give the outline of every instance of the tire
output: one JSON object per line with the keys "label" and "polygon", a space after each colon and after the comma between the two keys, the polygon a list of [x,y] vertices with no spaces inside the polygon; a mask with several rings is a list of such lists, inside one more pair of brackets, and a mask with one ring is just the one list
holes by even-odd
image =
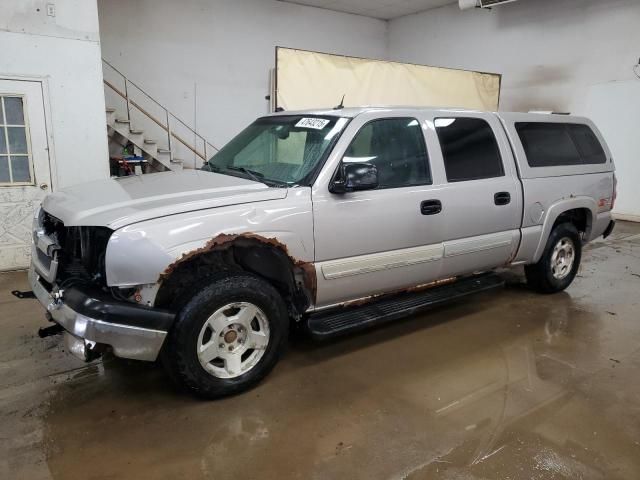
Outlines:
{"label": "tire", "polygon": [[[555,293],[565,290],[573,281],[578,271],[581,259],[582,244],[579,232],[573,224],[563,223],[554,227],[549,237],[542,256],[537,263],[525,266],[525,273],[528,285],[535,290],[541,293]],[[569,252],[574,252],[569,262],[570,256]]]}
{"label": "tire", "polygon": [[287,310],[282,298],[273,286],[256,276],[249,274],[228,273],[224,276],[214,277],[209,285],[190,299],[179,312],[163,348],[162,359],[169,376],[180,386],[201,397],[212,399],[244,392],[259,383],[274,367],[287,343],[289,324]]}

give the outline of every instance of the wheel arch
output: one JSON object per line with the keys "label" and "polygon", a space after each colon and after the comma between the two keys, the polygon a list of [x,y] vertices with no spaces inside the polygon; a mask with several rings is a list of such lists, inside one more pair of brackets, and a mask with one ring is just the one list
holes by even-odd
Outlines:
{"label": "wheel arch", "polygon": [[154,303],[156,307],[177,309],[196,292],[199,285],[215,274],[218,275],[222,272],[248,272],[266,280],[275,287],[285,300],[291,315],[298,316],[315,302],[316,286],[316,273],[313,263],[299,260],[291,256],[285,244],[274,238],[270,238],[252,233],[220,234],[210,240],[202,247],[185,253],[163,270],[158,279],[159,286]]}
{"label": "wheel arch", "polygon": [[538,262],[542,256],[549,237],[553,229],[556,225],[565,221],[576,226],[579,232],[583,232],[583,238],[589,238],[594,219],[597,214],[597,204],[591,197],[572,197],[555,203],[548,209],[544,219],[543,226],[539,242],[534,255],[533,263]]}

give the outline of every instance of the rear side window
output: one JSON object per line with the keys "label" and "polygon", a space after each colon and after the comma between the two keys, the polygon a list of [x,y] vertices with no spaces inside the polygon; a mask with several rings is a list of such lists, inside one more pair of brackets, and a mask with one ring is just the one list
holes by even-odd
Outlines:
{"label": "rear side window", "polygon": [[534,167],[565,166],[606,163],[606,155],[599,141],[588,125],[576,124],[534,122],[522,122],[515,125],[526,155],[529,166]]}
{"label": "rear side window", "polygon": [[599,164],[606,163],[606,155],[599,141],[589,126],[580,124],[569,124],[568,128],[573,140],[575,143],[582,159],[582,164]]}
{"label": "rear side window", "polygon": [[484,120],[476,118],[459,118],[439,118],[435,120],[435,125],[442,151],[447,178],[448,182],[455,182],[500,177],[504,175],[504,171],[499,148],[493,131],[489,124]]}

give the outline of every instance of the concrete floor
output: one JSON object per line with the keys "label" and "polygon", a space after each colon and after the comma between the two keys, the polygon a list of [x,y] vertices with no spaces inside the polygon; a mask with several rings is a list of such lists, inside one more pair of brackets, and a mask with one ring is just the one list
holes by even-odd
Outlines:
{"label": "concrete floor", "polygon": [[263,384],[246,394],[216,402],[203,402],[174,391],[161,369],[154,365],[110,359],[85,365],[64,353],[59,338],[38,339],[36,329],[45,324],[42,310],[35,300],[16,300],[9,290],[27,288],[25,273],[0,274],[0,308],[3,331],[0,342],[0,479],[129,479],[224,478],[502,479],[637,479],[640,472],[640,225],[620,223],[612,238],[589,246],[579,276],[567,292],[551,296],[539,296],[516,284],[503,291],[488,293],[390,326],[320,346],[303,341],[293,342],[285,357]]}

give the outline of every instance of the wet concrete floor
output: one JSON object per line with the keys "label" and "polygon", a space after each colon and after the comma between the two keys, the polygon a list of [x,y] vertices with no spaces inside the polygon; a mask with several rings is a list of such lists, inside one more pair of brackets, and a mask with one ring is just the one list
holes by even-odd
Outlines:
{"label": "wet concrete floor", "polygon": [[42,310],[35,300],[17,300],[9,294],[11,289],[27,289],[25,273],[0,274],[0,426],[0,478],[13,479],[224,479],[228,478],[373,479],[640,479],[640,225],[620,223],[612,238],[594,243],[588,249],[578,278],[566,293],[541,297],[518,284],[522,277],[512,276],[513,284],[502,291],[487,293],[386,327],[322,345],[294,340],[282,361],[264,383],[246,394],[216,402],[201,401],[175,391],[159,366],[109,358],[84,364],[65,353],[59,338],[38,339],[36,329],[45,324]]}

